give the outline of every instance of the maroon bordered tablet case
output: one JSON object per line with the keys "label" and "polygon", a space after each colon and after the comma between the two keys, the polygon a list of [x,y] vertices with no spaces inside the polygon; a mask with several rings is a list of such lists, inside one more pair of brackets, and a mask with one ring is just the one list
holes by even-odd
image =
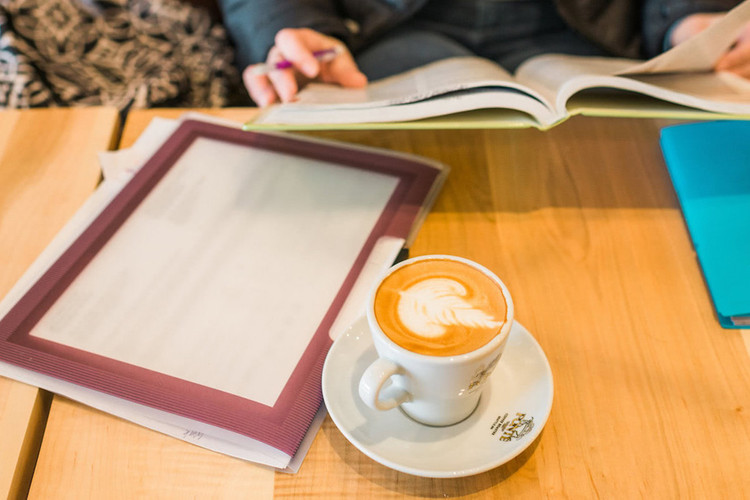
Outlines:
{"label": "maroon bordered tablet case", "polygon": [[[430,161],[406,155],[332,142],[295,137],[291,135],[256,133],[194,120],[186,120],[130,180],[114,198],[0,320],[0,361],[119,398],[233,432],[267,444],[291,456],[295,453],[321,404],[321,369],[331,341],[329,331],[377,241],[384,236],[406,239],[416,228],[439,188],[446,172]],[[319,162],[347,169],[358,169],[394,178],[395,186],[355,257],[330,305],[326,310],[274,404],[268,405],[225,391],[36,336],[33,331],[39,322],[139,208],[155,188],[160,185],[195,143],[207,139],[217,144],[283,156],[285,162]],[[221,332],[205,331],[206,345]],[[206,170],[221,168],[220,154],[214,165],[206,164]],[[334,248],[338,244],[335,238],[328,243]],[[307,258],[302,248],[298,258]],[[233,313],[229,311],[215,311],[220,315]]]}

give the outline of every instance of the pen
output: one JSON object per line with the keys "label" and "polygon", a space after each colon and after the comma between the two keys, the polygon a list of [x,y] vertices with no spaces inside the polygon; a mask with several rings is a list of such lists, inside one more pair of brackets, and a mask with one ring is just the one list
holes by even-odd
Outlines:
{"label": "pen", "polygon": [[[287,69],[293,67],[293,62],[286,60],[282,60],[272,64],[260,63],[253,66],[250,72],[255,75],[263,75],[275,70]],[[318,61],[323,62],[331,61],[341,52],[341,48],[337,47],[315,51],[311,52]]]}

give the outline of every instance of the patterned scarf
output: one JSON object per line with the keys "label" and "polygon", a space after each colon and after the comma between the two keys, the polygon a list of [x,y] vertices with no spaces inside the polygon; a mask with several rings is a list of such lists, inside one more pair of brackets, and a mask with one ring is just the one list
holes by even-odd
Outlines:
{"label": "patterned scarf", "polygon": [[0,108],[100,105],[114,106],[121,110],[159,106],[216,107],[228,105],[239,96],[239,75],[233,64],[233,53],[223,27],[212,19],[206,10],[178,0],[0,0]]}

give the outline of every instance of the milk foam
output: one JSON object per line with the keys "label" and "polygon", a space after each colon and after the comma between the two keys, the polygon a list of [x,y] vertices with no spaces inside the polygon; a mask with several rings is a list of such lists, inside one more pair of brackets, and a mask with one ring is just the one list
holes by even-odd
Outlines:
{"label": "milk foam", "polygon": [[504,322],[496,319],[491,315],[466,299],[469,294],[465,287],[459,282],[449,278],[427,278],[399,292],[399,298],[397,312],[399,319],[405,327],[416,335],[426,338],[434,338],[445,334],[449,326],[464,326],[474,328],[500,328]]}

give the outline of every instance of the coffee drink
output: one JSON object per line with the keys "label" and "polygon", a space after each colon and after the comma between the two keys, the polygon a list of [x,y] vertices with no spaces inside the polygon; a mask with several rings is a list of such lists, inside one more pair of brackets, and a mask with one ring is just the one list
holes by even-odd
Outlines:
{"label": "coffee drink", "polygon": [[452,356],[471,352],[485,345],[501,332],[502,327],[508,320],[508,304],[500,284],[476,267],[464,262],[442,258],[430,258],[415,261],[397,269],[385,278],[375,292],[373,305],[375,320],[386,336],[396,344],[414,353],[431,356]]}
{"label": "coffee drink", "polygon": [[410,259],[396,265],[376,284],[370,294],[366,311],[368,325],[377,357],[364,371],[359,382],[359,396],[363,403],[373,410],[387,411],[398,407],[407,415],[419,423],[436,426],[450,425],[464,420],[477,408],[481,394],[501,356],[509,339],[514,316],[514,306],[510,293],[499,277],[479,264],[460,257],[447,255],[430,255]]}

